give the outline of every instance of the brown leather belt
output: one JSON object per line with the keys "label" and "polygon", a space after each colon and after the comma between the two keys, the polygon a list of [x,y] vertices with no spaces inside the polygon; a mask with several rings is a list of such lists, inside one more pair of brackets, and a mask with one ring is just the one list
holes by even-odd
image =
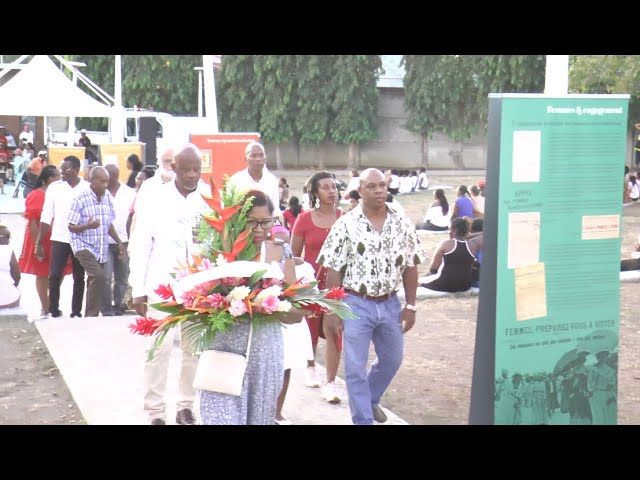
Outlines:
{"label": "brown leather belt", "polygon": [[345,289],[345,292],[363,298],[377,302],[383,302],[388,300],[394,297],[398,293],[395,291],[391,292],[387,294],[380,296],[374,296],[366,295],[354,290],[350,289]]}

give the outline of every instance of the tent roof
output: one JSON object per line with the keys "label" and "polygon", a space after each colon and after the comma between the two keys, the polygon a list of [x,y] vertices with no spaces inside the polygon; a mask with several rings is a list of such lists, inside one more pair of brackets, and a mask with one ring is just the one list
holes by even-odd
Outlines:
{"label": "tent roof", "polygon": [[47,55],[35,55],[33,59],[19,72],[4,85],[0,89],[0,115],[41,116],[110,117],[112,112],[110,107],[94,99],[77,87],[53,62]]}

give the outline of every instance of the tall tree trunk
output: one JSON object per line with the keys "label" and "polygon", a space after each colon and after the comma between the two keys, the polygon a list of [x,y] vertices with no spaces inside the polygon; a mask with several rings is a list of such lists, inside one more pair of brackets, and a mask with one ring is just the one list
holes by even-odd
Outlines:
{"label": "tall tree trunk", "polygon": [[326,169],[326,165],[328,153],[328,146],[327,139],[319,144],[319,152],[318,169],[320,170],[324,170]]}
{"label": "tall tree trunk", "polygon": [[459,164],[461,169],[466,169],[466,167],[464,163],[463,153],[464,149],[464,145],[463,141],[458,142],[458,152]]}
{"label": "tall tree trunk", "polygon": [[300,165],[300,148],[301,148],[299,139],[296,139],[296,165],[299,169]]}
{"label": "tall tree trunk", "polygon": [[285,169],[284,168],[282,160],[281,155],[280,143],[276,143],[275,148],[276,146],[276,168],[281,171]]}
{"label": "tall tree trunk", "polygon": [[462,156],[463,150],[463,145],[462,141],[458,142],[455,142],[451,149],[449,150],[449,154],[456,168],[460,169],[464,169],[466,168],[463,162]]}
{"label": "tall tree trunk", "polygon": [[428,137],[426,134],[422,134],[424,135],[421,135],[421,166],[428,169],[429,165],[428,152]]}
{"label": "tall tree trunk", "polygon": [[359,148],[358,144],[350,143],[348,147],[348,163],[347,170],[354,169],[359,169]]}

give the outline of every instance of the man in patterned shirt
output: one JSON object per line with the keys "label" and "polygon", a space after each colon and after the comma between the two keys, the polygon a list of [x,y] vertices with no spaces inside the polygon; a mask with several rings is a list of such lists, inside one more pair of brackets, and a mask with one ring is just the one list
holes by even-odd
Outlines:
{"label": "man in patterned shirt", "polygon": [[108,259],[109,254],[108,235],[116,241],[121,259],[125,253],[125,246],[121,241],[112,223],[116,217],[111,196],[106,193],[109,181],[109,174],[104,167],[96,166],[89,173],[90,188],[80,194],[72,201],[68,219],[68,226],[70,233],[70,244],[74,254],[88,275],[85,317],[97,317],[103,302],[103,290],[106,279],[103,268]]}
{"label": "man in patterned shirt", "polygon": [[[344,329],[343,336],[344,361],[352,420],[354,424],[363,425],[386,421],[386,416],[379,406],[379,401],[402,363],[404,343],[402,334],[411,329],[415,321],[416,310],[415,303],[418,280],[417,265],[425,259],[414,227],[408,219],[386,204],[387,188],[384,173],[374,168],[361,172],[359,191],[362,203],[339,218],[333,226],[319,254],[317,262],[328,268],[326,288],[343,286],[347,293],[346,302],[359,318],[342,322],[337,316],[324,314],[325,329],[332,329],[337,333]],[[367,373],[366,368],[371,340],[378,356]],[[403,309],[396,293],[401,280],[404,287],[407,303]]]}

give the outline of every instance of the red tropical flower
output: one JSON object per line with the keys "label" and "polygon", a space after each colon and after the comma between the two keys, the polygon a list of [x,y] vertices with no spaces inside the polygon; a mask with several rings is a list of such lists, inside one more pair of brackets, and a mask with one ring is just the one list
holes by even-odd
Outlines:
{"label": "red tropical flower", "polygon": [[341,300],[347,297],[347,295],[342,287],[333,287],[326,293],[325,297],[326,299],[330,299]]}
{"label": "red tropical flower", "polygon": [[157,328],[158,324],[157,320],[146,318],[140,317],[134,320],[135,323],[130,324],[129,327],[132,333],[141,335],[145,336],[149,336],[154,334]]}
{"label": "red tropical flower", "polygon": [[313,303],[315,304],[309,304],[301,306],[301,310],[302,309],[308,312],[310,312],[306,315],[311,318],[319,318],[323,315],[322,314],[326,312],[326,309],[317,304]]}
{"label": "red tropical flower", "polygon": [[166,284],[167,285],[161,285],[157,287],[154,291],[155,293],[163,299],[173,299],[175,300],[174,294],[170,285]]}
{"label": "red tropical flower", "polygon": [[214,182],[212,176],[210,176],[210,186],[211,196],[203,194],[201,195],[205,201],[214,211],[219,213],[222,209],[221,204],[221,198],[220,193],[216,187]]}

